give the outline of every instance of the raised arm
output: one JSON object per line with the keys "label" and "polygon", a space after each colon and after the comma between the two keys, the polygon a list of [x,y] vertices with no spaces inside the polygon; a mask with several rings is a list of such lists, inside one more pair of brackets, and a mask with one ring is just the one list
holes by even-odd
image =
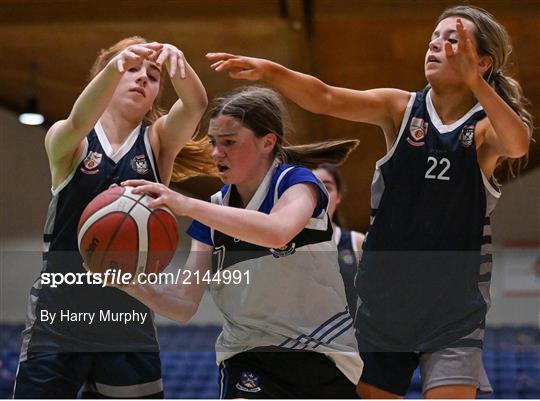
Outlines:
{"label": "raised arm", "polygon": [[59,121],[52,126],[47,133],[45,140],[45,145],[53,178],[53,186],[61,181],[67,173],[72,161],[81,147],[83,140],[96,123],[107,107],[123,73],[133,66],[140,64],[144,58],[151,60],[157,57],[163,45],[156,43],[149,43],[130,46],[113,58],[101,72],[97,74],[78,97],[67,119]]}
{"label": "raised arm", "polygon": [[152,145],[156,155],[163,182],[168,183],[170,179],[173,163],[178,153],[194,134],[207,107],[208,101],[204,86],[195,72],[185,59],[184,54],[175,47],[169,44],[165,44],[157,60],[158,65],[165,64],[169,73],[170,79],[178,98],[169,111],[167,115],[160,117],[153,126],[150,132]]}
{"label": "raised arm", "polygon": [[[477,132],[478,136],[477,141],[481,143],[480,163],[483,171],[488,171],[488,176],[491,176],[499,157],[519,158],[527,153],[529,145],[529,132],[527,127],[516,112],[511,108],[483,78],[485,71],[492,67],[487,56],[479,57],[472,41],[472,35],[463,24],[461,20],[457,18],[456,27],[458,35],[458,49],[454,51],[449,43],[445,44],[445,49],[448,61],[469,87],[486,112],[487,118],[479,123]],[[481,158],[487,154],[485,160]]]}
{"label": "raised arm", "polygon": [[167,205],[175,214],[188,216],[199,221],[204,224],[235,238],[265,247],[272,248],[280,248],[288,244],[308,223],[317,205],[319,196],[314,184],[301,183],[292,186],[285,191],[269,214],[256,211],[218,205],[184,196],[167,188],[166,186],[141,180],[128,180],[121,185],[137,186],[133,193],[147,192],[158,198],[148,204],[152,207]]}
{"label": "raised arm", "polygon": [[268,60],[234,55],[226,53],[210,53],[205,57],[213,63],[211,67],[217,72],[228,71],[231,78],[238,79],[244,79],[252,81],[262,80],[303,108],[314,113],[327,115],[348,120],[373,124],[381,127],[385,131],[398,127],[410,96],[408,92],[396,89],[374,89],[362,91],[331,86],[312,76],[291,70],[279,64]]}
{"label": "raised arm", "polygon": [[[201,280],[191,280],[189,284],[181,282],[173,284],[147,284],[131,285],[118,287],[143,303],[155,312],[168,318],[181,323],[185,323],[189,321],[196,312],[205,291],[205,281]],[[211,269],[213,247],[192,239],[191,249],[189,256],[186,262],[185,269],[191,271],[192,273],[199,272],[199,277],[203,277],[205,273]],[[188,276],[180,274],[180,278]]]}

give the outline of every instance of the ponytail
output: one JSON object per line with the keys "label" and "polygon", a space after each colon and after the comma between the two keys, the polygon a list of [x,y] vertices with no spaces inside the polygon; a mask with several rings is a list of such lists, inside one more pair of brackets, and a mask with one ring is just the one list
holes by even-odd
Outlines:
{"label": "ponytail", "polygon": [[211,157],[211,145],[207,136],[201,139],[196,139],[194,138],[187,142],[176,157],[174,163],[171,181],[178,182],[185,180],[192,177],[201,176],[210,176],[217,177],[218,175],[217,169]]}
{"label": "ponytail", "polygon": [[328,163],[336,165],[340,165],[345,162],[349,155],[359,144],[359,140],[336,140],[300,145],[289,145],[283,146],[277,151],[277,156],[280,161],[288,164],[299,165],[312,169],[317,168],[320,164]]}

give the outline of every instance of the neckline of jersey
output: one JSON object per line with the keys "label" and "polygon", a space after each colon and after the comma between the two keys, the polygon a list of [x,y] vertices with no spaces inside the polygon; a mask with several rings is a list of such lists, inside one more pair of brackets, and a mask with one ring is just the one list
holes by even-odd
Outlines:
{"label": "neckline of jersey", "polygon": [[94,128],[97,135],[99,141],[107,157],[116,163],[118,163],[123,156],[125,156],[131,148],[135,142],[138,136],[142,123],[137,126],[128,136],[116,151],[114,151],[102,126],[99,120],[98,120]]}
{"label": "neckline of jersey", "polygon": [[432,123],[438,131],[438,132],[442,134],[450,132],[454,130],[463,124],[475,113],[483,109],[480,103],[477,102],[471,109],[460,118],[456,121],[452,123],[447,125],[443,124],[433,104],[431,97],[431,88],[427,93],[426,98],[426,102],[428,114]]}

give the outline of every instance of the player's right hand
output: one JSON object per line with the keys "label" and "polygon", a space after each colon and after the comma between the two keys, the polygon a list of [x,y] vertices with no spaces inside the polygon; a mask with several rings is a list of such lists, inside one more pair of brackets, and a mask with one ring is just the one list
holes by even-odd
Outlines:
{"label": "player's right hand", "polygon": [[263,80],[268,78],[268,73],[273,63],[268,60],[229,54],[227,53],[207,53],[206,57],[211,63],[212,61],[211,68],[217,72],[228,71],[230,77],[236,79],[243,79],[251,81]]}
{"label": "player's right hand", "polygon": [[117,69],[121,73],[126,71],[141,64],[143,60],[156,61],[160,54],[163,48],[163,44],[155,42],[147,43],[132,45],[123,50],[110,61]]}

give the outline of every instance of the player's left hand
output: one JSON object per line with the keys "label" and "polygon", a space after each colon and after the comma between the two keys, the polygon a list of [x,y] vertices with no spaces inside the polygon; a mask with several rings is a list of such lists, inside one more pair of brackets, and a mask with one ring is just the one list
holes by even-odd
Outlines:
{"label": "player's left hand", "polygon": [[181,79],[184,79],[186,75],[186,61],[183,52],[174,46],[170,44],[163,44],[162,48],[159,55],[156,60],[156,64],[159,66],[165,65],[169,73],[170,78],[174,78],[178,71]]}
{"label": "player's left hand", "polygon": [[446,41],[444,47],[447,59],[450,66],[463,80],[468,86],[472,86],[478,79],[482,77],[482,72],[479,63],[480,59],[477,52],[473,41],[472,34],[463,24],[461,19],[457,17],[456,24],[456,28],[458,41],[457,46],[454,47],[449,41]]}
{"label": "player's left hand", "polygon": [[148,203],[148,207],[155,208],[162,206],[166,206],[176,215],[180,216],[185,214],[185,208],[188,198],[170,189],[165,185],[144,180],[128,180],[121,183],[122,186],[130,186],[135,188],[131,191],[135,194],[139,194],[146,193],[156,198],[149,202]]}

